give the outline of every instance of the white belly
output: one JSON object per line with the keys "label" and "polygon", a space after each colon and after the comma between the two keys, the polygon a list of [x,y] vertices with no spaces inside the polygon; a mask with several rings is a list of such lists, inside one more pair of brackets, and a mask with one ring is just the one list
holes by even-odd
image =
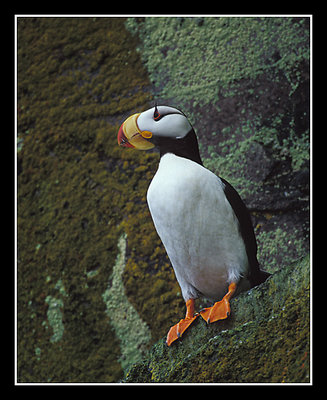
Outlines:
{"label": "white belly", "polygon": [[223,296],[226,292],[228,285],[231,281],[238,281],[240,277],[248,268],[248,262],[244,243],[239,232],[237,219],[223,191],[224,186],[220,179],[208,170],[196,163],[187,159],[170,154],[166,154],[161,159],[158,170],[149,187],[147,197],[149,208],[157,231],[166,249],[182,291],[184,299],[195,298],[200,294],[209,299],[216,300]]}

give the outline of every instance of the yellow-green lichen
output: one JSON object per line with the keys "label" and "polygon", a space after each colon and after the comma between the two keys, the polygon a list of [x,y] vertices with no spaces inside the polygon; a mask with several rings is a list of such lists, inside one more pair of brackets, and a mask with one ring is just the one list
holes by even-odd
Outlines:
{"label": "yellow-green lichen", "polygon": [[[143,170],[133,176],[133,167],[150,164],[151,156],[134,152],[123,152],[117,145],[117,133],[120,123],[131,110],[147,108],[151,95],[148,91],[149,84],[146,73],[135,50],[136,40],[124,29],[124,18],[39,18],[21,17],[17,19],[18,33],[18,86],[17,103],[20,150],[17,155],[18,175],[18,303],[18,382],[116,382],[122,375],[120,342],[111,326],[102,295],[106,289],[117,254],[117,242],[122,232],[119,225],[126,215],[125,206],[129,202],[145,202],[144,194],[139,197],[136,189]],[[57,307],[54,315],[53,298],[64,302],[64,307]],[[126,160],[130,165],[130,170],[123,170],[122,165]],[[138,210],[135,205],[133,211],[137,219]],[[49,315],[53,325],[46,323]],[[36,347],[42,351],[35,354]]]}

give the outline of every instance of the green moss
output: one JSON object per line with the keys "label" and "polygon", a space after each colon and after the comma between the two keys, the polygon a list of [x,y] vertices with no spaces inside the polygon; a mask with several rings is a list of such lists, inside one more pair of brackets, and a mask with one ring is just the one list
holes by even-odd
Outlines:
{"label": "green moss", "polygon": [[176,98],[185,105],[190,97],[196,101],[206,104],[213,101],[219,97],[223,88],[229,96],[233,94],[240,80],[249,79],[254,79],[266,72],[269,67],[272,78],[278,79],[278,71],[283,70],[293,89],[297,87],[301,78],[298,74],[294,73],[293,66],[304,59],[309,60],[308,33],[305,18],[298,19],[288,18],[231,18],[227,17],[213,18],[203,18],[201,24],[194,18],[146,18],[141,22],[134,18],[129,18],[125,26],[133,32],[137,32],[144,44],[139,49],[152,79],[156,86],[160,87],[163,96],[169,98]]}
{"label": "green moss", "polygon": [[[309,109],[300,109],[301,98],[308,95],[302,85],[307,85],[310,52],[309,39],[309,19],[288,17],[278,18],[259,18],[215,17],[202,18],[200,24],[197,18],[146,18],[142,21],[136,18],[129,18],[126,23],[127,28],[140,36],[142,43],[139,47],[140,53],[149,72],[150,78],[157,88],[157,95],[166,100],[171,101],[184,110],[198,131],[202,153],[208,166],[232,179],[241,179],[241,188],[247,183],[241,173],[242,168],[236,169],[241,161],[241,168],[245,162],[249,143],[258,142],[263,143],[273,148],[276,154],[276,158],[281,159],[287,155],[291,157],[294,169],[298,170],[305,160],[309,160],[309,131],[304,122],[308,120]],[[221,119],[220,132],[216,133],[220,149],[216,147],[211,151],[207,146],[207,142],[201,131],[201,122],[207,109],[211,114],[211,118]],[[230,115],[225,115],[226,105],[228,113],[238,114],[238,126],[230,125]],[[234,133],[234,140],[224,138],[227,131]],[[225,161],[218,161],[223,156]],[[283,92],[284,99],[278,91]],[[251,191],[254,187],[244,189]],[[288,130],[286,137],[284,131]]]}
{"label": "green moss", "polygon": [[262,285],[242,294],[231,300],[231,317],[225,321],[207,326],[201,318],[194,323],[181,342],[168,347],[164,343],[164,338],[154,345],[148,358],[141,363],[133,366],[125,378],[125,382],[216,383],[310,383],[310,261],[308,256],[300,260],[278,271]]}
{"label": "green moss", "polygon": [[281,266],[289,264],[290,262],[299,257],[303,257],[305,254],[305,250],[303,247],[303,242],[297,238],[296,232],[290,233],[286,226],[278,227],[274,230],[269,232],[264,231],[257,234],[258,252],[258,259],[265,259],[265,268],[271,272],[278,270]]}
{"label": "green moss", "polygon": [[[122,232],[120,224],[127,212],[128,200],[144,202],[143,196],[135,192],[135,186],[145,172],[143,168],[134,176],[133,169],[123,172],[122,165],[126,160],[138,168],[141,159],[144,166],[152,159],[144,154],[122,151],[117,145],[117,133],[120,123],[131,109],[145,109],[151,96],[147,90],[149,82],[138,56],[133,49],[137,44],[124,27],[124,18],[18,18],[18,134],[21,139],[18,159],[18,381],[23,382],[115,382],[122,376],[120,341],[115,335],[101,295],[106,289],[117,255],[117,242]],[[137,219],[138,210],[136,205],[133,209]]]}

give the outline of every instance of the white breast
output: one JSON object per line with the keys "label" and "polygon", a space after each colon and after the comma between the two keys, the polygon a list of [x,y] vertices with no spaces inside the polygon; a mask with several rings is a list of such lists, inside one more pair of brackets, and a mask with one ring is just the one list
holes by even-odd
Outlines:
{"label": "white breast", "polygon": [[239,232],[237,219],[224,193],[224,185],[218,177],[205,168],[190,160],[170,154],[165,154],[161,159],[158,170],[149,187],[147,195],[148,205],[157,231],[166,249],[182,291],[185,300],[198,297],[199,293],[212,300],[216,300],[225,294],[228,284],[232,281],[237,281],[249,266],[244,243]]}

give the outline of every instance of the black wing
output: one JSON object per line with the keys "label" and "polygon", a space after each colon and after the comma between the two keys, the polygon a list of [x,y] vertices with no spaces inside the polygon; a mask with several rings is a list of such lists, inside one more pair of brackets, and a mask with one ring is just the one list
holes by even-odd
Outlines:
{"label": "black wing", "polygon": [[225,186],[224,191],[227,198],[239,222],[240,230],[242,237],[244,241],[249,262],[249,273],[248,278],[252,287],[258,285],[266,280],[270,275],[270,274],[264,271],[260,270],[259,263],[257,259],[257,245],[255,236],[254,231],[252,225],[250,214],[244,203],[241,198],[237,192],[227,181],[220,177],[219,177]]}

